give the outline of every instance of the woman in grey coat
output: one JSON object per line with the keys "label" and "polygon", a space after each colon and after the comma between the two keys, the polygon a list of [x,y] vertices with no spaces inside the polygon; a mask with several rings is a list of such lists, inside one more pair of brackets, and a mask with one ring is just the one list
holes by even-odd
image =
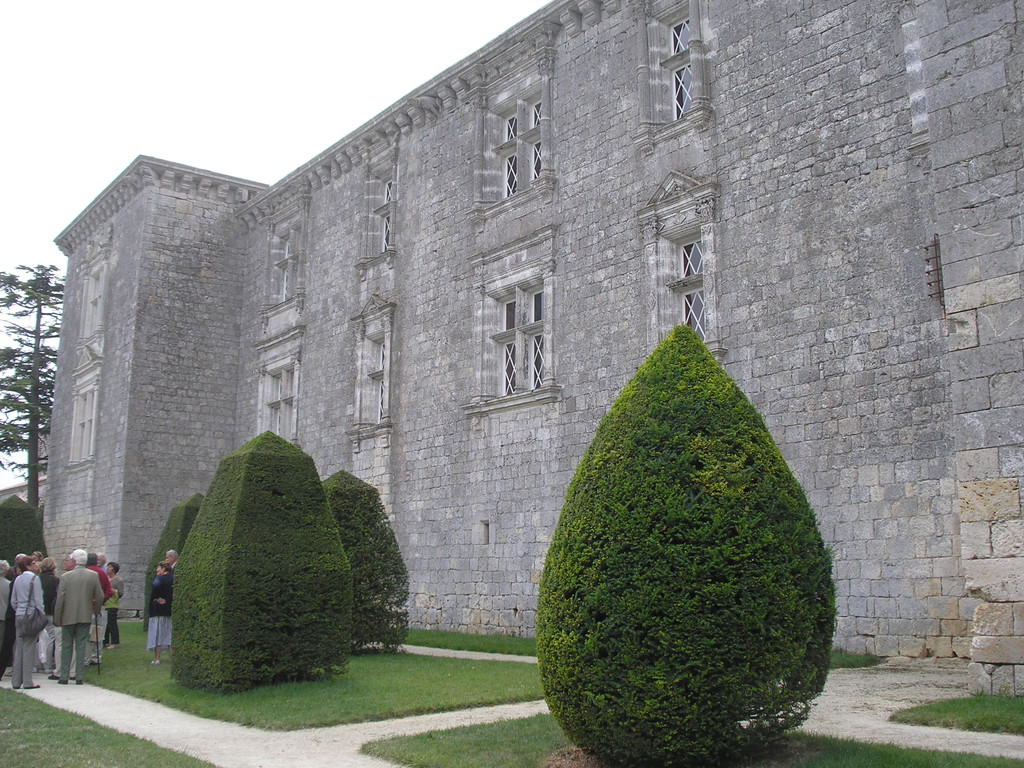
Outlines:
{"label": "woman in grey coat", "polygon": [[[16,560],[16,567],[21,572],[12,585],[11,604],[16,618],[26,617],[35,609],[44,612],[44,606],[41,582],[39,576],[40,565],[33,555],[23,555]],[[28,634],[16,633],[12,671],[12,688],[34,689],[39,687],[32,679],[33,670],[38,662],[37,643],[39,631]]]}

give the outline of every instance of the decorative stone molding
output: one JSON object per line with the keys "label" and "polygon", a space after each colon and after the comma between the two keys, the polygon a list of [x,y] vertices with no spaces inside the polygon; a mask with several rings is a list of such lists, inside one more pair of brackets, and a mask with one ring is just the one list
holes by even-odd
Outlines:
{"label": "decorative stone molding", "polygon": [[54,240],[62,252],[69,257],[80,245],[87,242],[123,208],[150,185],[203,198],[214,199],[233,205],[242,203],[268,187],[264,184],[244,180],[140,155]]}
{"label": "decorative stone molding", "polygon": [[534,57],[542,74],[553,74],[556,43],[560,35],[572,36],[600,23],[623,8],[621,0],[567,0],[562,6],[541,10],[465,61],[443,73],[348,136],[261,194],[251,203],[242,207],[237,215],[250,227],[262,217],[266,202],[278,195],[287,195],[297,179],[303,179],[314,191],[323,188],[358,164],[364,150],[383,144],[391,144],[398,135],[407,134],[437,120],[443,109],[452,110],[460,103],[476,97],[487,99],[479,90],[481,85],[493,82],[520,69]]}

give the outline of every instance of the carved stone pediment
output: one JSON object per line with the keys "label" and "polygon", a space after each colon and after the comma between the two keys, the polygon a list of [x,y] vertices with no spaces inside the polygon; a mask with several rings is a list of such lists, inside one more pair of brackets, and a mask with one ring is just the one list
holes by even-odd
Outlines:
{"label": "carved stone pediment", "polygon": [[75,349],[75,375],[80,376],[84,372],[92,368],[98,367],[103,362],[103,336],[101,331],[80,342]]}
{"label": "carved stone pediment", "polygon": [[672,171],[664,179],[646,205],[639,210],[639,217],[643,222],[653,221],[661,234],[669,239],[674,239],[683,233],[714,221],[719,193],[717,184],[712,182],[695,178],[678,171]]}
{"label": "carved stone pediment", "polygon": [[395,310],[397,305],[377,294],[372,294],[362,308],[358,315],[354,316],[351,321],[355,326],[359,327],[364,335],[372,335],[386,332],[390,330]]}

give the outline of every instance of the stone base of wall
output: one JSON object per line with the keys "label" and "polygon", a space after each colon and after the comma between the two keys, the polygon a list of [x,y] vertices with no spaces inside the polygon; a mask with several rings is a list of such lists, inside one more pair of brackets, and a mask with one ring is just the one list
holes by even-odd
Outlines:
{"label": "stone base of wall", "polygon": [[974,636],[971,647],[972,662],[969,667],[969,689],[972,694],[984,694],[1002,696],[1024,696],[1024,602],[1007,602],[1003,603],[982,603],[976,607],[974,617]]}
{"label": "stone base of wall", "polygon": [[971,662],[968,666],[968,684],[969,692],[973,695],[980,694],[1000,696],[1024,696],[1024,665],[998,664],[988,664],[976,662]]}

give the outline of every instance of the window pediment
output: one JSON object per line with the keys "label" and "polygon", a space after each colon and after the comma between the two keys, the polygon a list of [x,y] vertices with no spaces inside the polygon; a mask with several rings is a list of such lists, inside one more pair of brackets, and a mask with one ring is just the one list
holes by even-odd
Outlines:
{"label": "window pediment", "polygon": [[641,220],[655,219],[661,228],[661,232],[668,240],[673,240],[685,233],[699,228],[703,224],[713,221],[719,193],[718,185],[712,182],[698,179],[678,171],[672,171],[662,182],[655,193],[639,213]]}

